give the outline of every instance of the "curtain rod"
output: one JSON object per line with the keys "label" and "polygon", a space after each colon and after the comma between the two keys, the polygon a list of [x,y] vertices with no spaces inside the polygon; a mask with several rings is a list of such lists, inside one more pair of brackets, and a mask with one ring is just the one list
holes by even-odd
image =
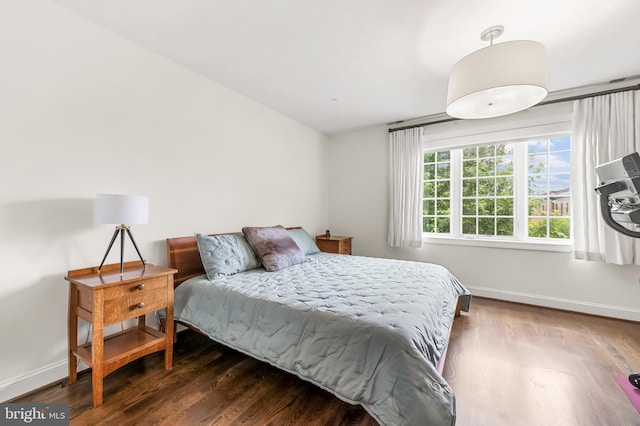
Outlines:
{"label": "curtain rod", "polygon": [[[533,108],[540,106],[573,101],[592,97],[605,95],[627,91],[640,90],[640,83],[634,84],[636,85],[615,88],[602,90],[589,93],[563,97],[561,97],[540,102],[535,106]],[[421,127],[425,127],[437,124],[461,120],[460,119],[447,116],[440,119],[425,123],[404,126],[391,129],[388,130],[389,133],[404,130]]]}

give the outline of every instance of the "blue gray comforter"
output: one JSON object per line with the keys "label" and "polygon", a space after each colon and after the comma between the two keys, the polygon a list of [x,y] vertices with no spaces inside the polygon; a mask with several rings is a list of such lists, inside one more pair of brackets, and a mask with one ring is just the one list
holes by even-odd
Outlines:
{"label": "blue gray comforter", "polygon": [[[185,282],[175,290],[175,319],[197,327],[212,339],[290,372],[331,392],[344,401],[362,405],[381,425],[453,425],[455,421],[455,399],[451,389],[437,371],[436,366],[446,346],[457,297],[470,294],[445,268],[434,264],[321,253],[308,257],[306,262],[277,272],[267,272],[262,268],[209,280],[204,275]],[[469,297],[462,298],[465,311]]]}

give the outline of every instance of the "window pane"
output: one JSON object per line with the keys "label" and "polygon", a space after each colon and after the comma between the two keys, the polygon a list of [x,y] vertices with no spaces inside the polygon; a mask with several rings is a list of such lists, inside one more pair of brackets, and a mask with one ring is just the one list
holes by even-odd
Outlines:
{"label": "window pane", "polygon": [[462,204],[462,214],[465,215],[475,215],[477,214],[476,209],[476,200],[474,199],[463,199]]}
{"label": "window pane", "polygon": [[513,144],[504,144],[506,145],[498,144],[500,145],[496,145],[496,156],[504,156],[502,155],[512,156],[515,151],[514,147],[515,148]]}
{"label": "window pane", "polygon": [[478,196],[495,196],[495,182],[494,178],[486,178],[478,180]]}
{"label": "window pane", "polygon": [[425,164],[424,167],[424,179],[427,180],[434,179],[435,177],[435,164]]}
{"label": "window pane", "polygon": [[560,137],[552,138],[550,141],[550,149],[554,151],[557,150],[570,150],[570,136],[562,136],[564,137]]}
{"label": "window pane", "polygon": [[493,218],[478,218],[478,234],[481,235],[495,235],[495,219]]}
{"label": "window pane", "polygon": [[424,198],[426,198],[435,197],[435,187],[433,182],[426,182],[424,183],[423,194]]}
{"label": "window pane", "polygon": [[450,158],[450,151],[441,151],[437,153],[437,158],[439,162],[444,161],[448,161]]}
{"label": "window pane", "polygon": [[435,218],[433,217],[423,217],[423,232],[434,232],[435,227],[434,226],[435,222]]}
{"label": "window pane", "polygon": [[435,215],[435,200],[424,200],[423,203],[423,215]]}
{"label": "window pane", "polygon": [[528,223],[528,236],[536,238],[547,238],[547,219],[543,218],[529,218]]}
{"label": "window pane", "polygon": [[548,146],[548,139],[539,139],[541,140],[536,140],[528,142],[527,148],[529,153],[543,152],[547,152]]}
{"label": "window pane", "polygon": [[435,213],[439,216],[443,216],[451,214],[450,213],[450,201],[448,200],[440,200],[440,198],[437,202],[437,213]]}
{"label": "window pane", "polygon": [[435,162],[435,157],[436,153],[432,152],[425,152],[424,155],[424,163],[431,163]]}
{"label": "window pane", "polygon": [[497,199],[496,214],[502,216],[513,216],[513,198],[501,198]]}
{"label": "window pane", "polygon": [[465,148],[463,151],[463,157],[464,159],[475,158],[477,157],[477,148],[473,147],[474,148]]}
{"label": "window pane", "polygon": [[437,166],[437,179],[449,179],[450,175],[450,164],[448,163],[439,163]]}
{"label": "window pane", "polygon": [[483,159],[478,161],[478,176],[494,176],[495,174],[495,160],[493,159]]}
{"label": "window pane", "polygon": [[478,200],[478,215],[483,216],[493,216],[495,213],[495,198],[483,198]]}
{"label": "window pane", "polygon": [[472,218],[465,217],[464,219],[463,217],[463,225],[462,230],[463,234],[475,235],[477,233],[476,230],[476,218],[472,217]]}
{"label": "window pane", "polygon": [[552,196],[550,199],[550,216],[569,216],[570,214],[569,210],[570,202],[570,197],[556,197]]}
{"label": "window pane", "polygon": [[545,216],[547,209],[547,201],[546,197],[529,197],[529,201],[528,216]]}
{"label": "window pane", "polygon": [[449,233],[450,231],[450,222],[449,218],[438,218],[437,221],[437,232],[440,233]]}
{"label": "window pane", "polygon": [[477,175],[476,170],[476,161],[474,160],[465,160],[467,161],[463,161],[463,177],[474,177]]}
{"label": "window pane", "polygon": [[450,182],[448,181],[437,182],[437,196],[438,198],[442,198],[449,197],[450,195]]}
{"label": "window pane", "polygon": [[513,175],[513,157],[501,157],[496,160],[496,175]]}
{"label": "window pane", "polygon": [[496,195],[501,196],[513,196],[513,177],[504,178],[506,177],[500,177],[496,179]]}
{"label": "window pane", "polygon": [[467,197],[476,196],[477,192],[477,180],[475,179],[465,179],[464,178],[463,183],[462,196]]}
{"label": "window pane", "polygon": [[570,173],[570,151],[564,151],[562,152],[554,152],[550,153],[549,164],[549,168],[551,173]]}
{"label": "window pane", "polygon": [[484,146],[478,147],[478,157],[482,158],[495,156],[495,147],[496,146],[493,145],[489,146]]}
{"label": "window pane", "polygon": [[566,239],[570,238],[570,218],[551,218],[549,221],[549,226],[550,230],[549,235],[550,238],[559,238]]}
{"label": "window pane", "polygon": [[542,195],[547,194],[547,177],[539,175],[530,175],[528,179],[529,195]]}
{"label": "window pane", "polygon": [[543,154],[533,155],[529,155],[528,160],[529,173],[538,174],[547,174],[547,154],[545,153]]}
{"label": "window pane", "polygon": [[496,235],[505,236],[513,236],[513,218],[497,218],[497,224]]}
{"label": "window pane", "polygon": [[567,172],[567,174],[550,175],[549,181],[549,185],[550,195],[557,195],[563,193],[568,195],[570,186],[570,176]]}

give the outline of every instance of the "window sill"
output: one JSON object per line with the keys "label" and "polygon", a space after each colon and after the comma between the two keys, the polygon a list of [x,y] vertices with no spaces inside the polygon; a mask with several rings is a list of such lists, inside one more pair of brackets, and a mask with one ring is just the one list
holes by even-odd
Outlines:
{"label": "window sill", "polygon": [[488,239],[479,237],[477,238],[459,238],[442,236],[438,236],[423,234],[423,243],[428,244],[461,245],[461,246],[482,247],[505,249],[512,249],[538,251],[563,252],[571,252],[572,248],[571,241],[562,240],[557,242],[541,241],[526,241],[502,240]]}

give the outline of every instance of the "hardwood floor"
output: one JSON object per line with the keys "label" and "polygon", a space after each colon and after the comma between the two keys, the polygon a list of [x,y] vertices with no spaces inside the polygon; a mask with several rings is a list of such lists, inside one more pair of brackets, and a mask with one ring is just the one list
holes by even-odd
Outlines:
{"label": "hardwood floor", "polygon": [[[640,371],[640,324],[480,298],[474,298],[470,313],[464,313],[454,324],[444,376],[453,388],[457,398],[458,426],[545,425],[640,425],[640,417],[614,379],[614,375],[624,375]],[[173,372],[164,371],[162,353],[153,354],[120,369],[105,378],[104,405],[93,409],[89,373],[81,373],[76,384],[69,386],[65,383],[50,387],[20,398],[15,402],[70,402],[71,424],[143,425],[152,424],[183,425],[299,425],[376,425],[375,421],[361,408],[344,403],[328,393],[295,377],[215,343],[191,331],[181,332],[175,348]]]}
{"label": "hardwood floor", "polygon": [[470,315],[459,318],[454,325],[444,376],[455,391],[457,403],[458,426],[535,425],[640,425],[640,416],[614,379],[615,375],[627,375],[640,369],[640,324],[636,323],[486,299],[474,298]]}

